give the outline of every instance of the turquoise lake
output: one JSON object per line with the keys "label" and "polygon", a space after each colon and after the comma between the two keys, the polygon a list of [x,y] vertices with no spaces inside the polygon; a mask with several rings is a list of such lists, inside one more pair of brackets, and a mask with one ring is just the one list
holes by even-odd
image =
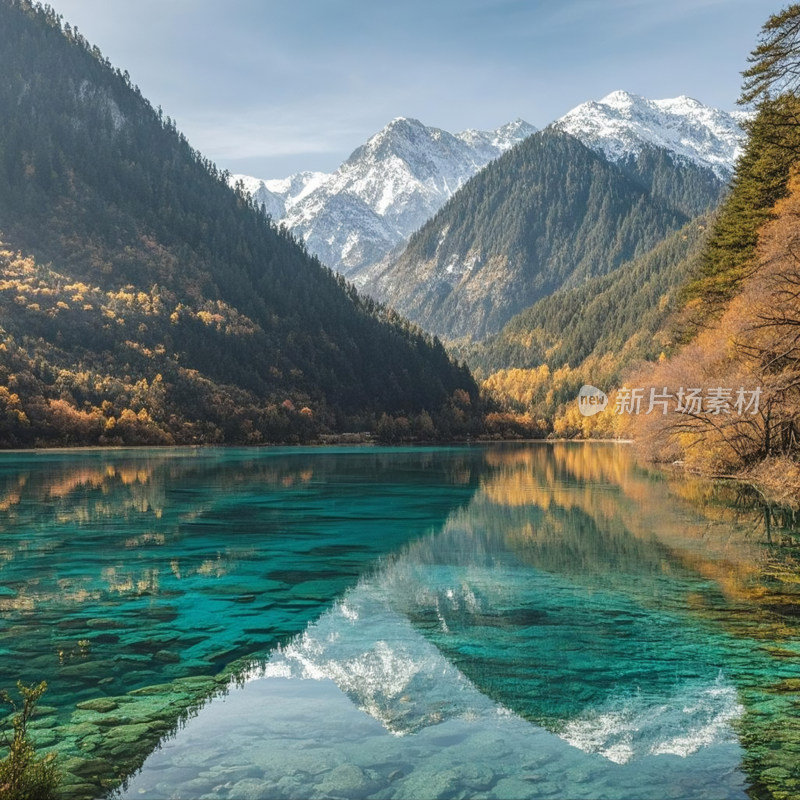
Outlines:
{"label": "turquoise lake", "polygon": [[49,684],[33,733],[40,752],[56,751],[65,773],[65,797],[182,798],[575,798],[800,798],[800,536],[795,514],[766,506],[743,488],[644,468],[625,444],[536,443],[440,448],[148,449],[10,453],[0,456],[0,688],[43,680]]}

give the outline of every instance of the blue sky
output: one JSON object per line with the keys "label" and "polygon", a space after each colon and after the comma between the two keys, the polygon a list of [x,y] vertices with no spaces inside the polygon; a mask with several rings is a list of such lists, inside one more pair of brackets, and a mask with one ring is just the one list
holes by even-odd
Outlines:
{"label": "blue sky", "polygon": [[358,145],[396,116],[409,116],[452,131],[468,128],[494,128],[519,116],[541,128],[579,103],[622,89],[656,98],[686,94],[713,106],[734,109],[742,71],[764,20],[783,6],[764,0],[370,0],[225,0],[50,0],[56,9],[119,67],[127,70],[146,96],[176,120],[193,145],[224,168],[268,178],[284,176],[301,169],[332,170]]}

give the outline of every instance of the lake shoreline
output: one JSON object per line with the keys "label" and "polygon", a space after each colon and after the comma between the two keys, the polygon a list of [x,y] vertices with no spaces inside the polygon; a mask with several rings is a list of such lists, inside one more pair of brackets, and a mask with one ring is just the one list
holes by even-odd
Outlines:
{"label": "lake shoreline", "polygon": [[7,454],[67,453],[142,451],[146,450],[163,451],[181,451],[219,449],[243,449],[256,451],[270,449],[294,449],[335,447],[339,448],[356,447],[370,448],[444,447],[501,444],[511,444],[596,443],[634,444],[634,439],[594,438],[540,438],[506,439],[476,438],[469,440],[458,439],[449,441],[412,441],[392,443],[386,443],[374,440],[356,441],[318,441],[303,443],[261,443],[257,444],[209,443],[161,445],[133,445],[129,444],[111,445],[71,445],[17,448],[0,448],[0,455]]}
{"label": "lake shoreline", "polygon": [[[271,449],[373,448],[438,447],[469,447],[477,445],[508,444],[522,445],[568,443],[634,445],[635,439],[609,438],[535,438],[513,439],[476,438],[471,440],[433,441],[415,441],[392,443],[384,443],[360,434],[329,435],[326,440],[303,443],[217,444],[212,443],[169,445],[68,445],[56,447],[0,449],[0,454],[43,454],[68,453],[162,451],[200,451],[214,449],[244,449],[256,451]],[[789,507],[795,509],[800,508],[800,466],[787,457],[771,457],[748,469],[728,474],[709,473],[687,468],[680,462],[668,463],[648,462],[660,468],[674,468],[686,474],[713,480],[733,481],[745,484],[761,495],[765,502]]]}

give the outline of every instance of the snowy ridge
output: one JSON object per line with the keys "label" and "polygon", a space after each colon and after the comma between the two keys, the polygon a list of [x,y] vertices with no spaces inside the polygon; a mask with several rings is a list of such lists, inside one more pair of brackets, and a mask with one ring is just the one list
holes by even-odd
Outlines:
{"label": "snowy ridge", "polygon": [[361,146],[332,174],[305,172],[280,180],[264,180],[238,175],[232,177],[232,182],[243,181],[245,187],[273,218],[289,227],[324,263],[345,274],[351,274],[380,260],[426,221],[471,177],[492,160],[535,131],[534,127],[519,119],[492,131],[469,130],[456,134],[423,125],[419,120],[397,117]]}
{"label": "snowy ridge", "polygon": [[230,181],[233,186],[241,181],[246,192],[252,195],[260,205],[264,205],[267,212],[275,221],[282,220],[293,206],[330,177],[328,173],[316,172],[301,172],[284,179],[264,180],[241,174],[232,175]]}
{"label": "snowy ridge", "polygon": [[274,221],[281,218],[285,215],[285,204],[282,198],[268,189],[265,181],[250,176],[237,174],[231,176],[230,181],[231,185],[242,184],[245,191],[253,197],[259,204],[264,206],[266,211]]}
{"label": "snowy ridge", "polygon": [[596,753],[619,765],[649,755],[672,755],[685,758],[720,741],[733,740],[732,723],[744,714],[744,707],[739,703],[736,687],[720,676],[715,684],[686,682],[675,687],[674,695],[666,700],[649,698],[639,693],[614,697],[605,709],[590,709],[579,718],[568,721],[559,734],[566,742],[588,753]]}
{"label": "snowy ridge", "polygon": [[[240,181],[275,221],[288,226],[322,262],[362,284],[370,270],[407,241],[411,234],[433,216],[462,185],[491,161],[537,130],[519,118],[492,131],[467,130],[456,134],[425,125],[415,119],[398,117],[362,145],[333,173],[301,172],[284,179],[263,180],[243,175],[232,176],[231,182]],[[723,181],[729,180],[746,138],[741,126],[748,113],[721,111],[684,96],[671,99],[654,100],[618,90],[599,101],[585,102],[552,124],[614,162],[638,155],[647,145],[665,149],[679,158],[712,170]]]}
{"label": "snowy ridge", "polygon": [[647,145],[663,148],[681,157],[713,170],[720,179],[727,180],[731,177],[736,161],[741,154],[745,138],[741,124],[749,115],[745,112],[727,112],[706,106],[696,100],[685,96],[669,99],[653,100],[623,91],[615,91],[599,101],[588,102],[576,107],[552,125],[578,138],[587,146],[601,153],[614,162],[636,155]]}

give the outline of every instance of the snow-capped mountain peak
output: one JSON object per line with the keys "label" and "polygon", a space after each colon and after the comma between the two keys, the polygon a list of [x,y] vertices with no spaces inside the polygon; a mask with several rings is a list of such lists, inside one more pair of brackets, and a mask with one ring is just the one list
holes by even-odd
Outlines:
{"label": "snow-capped mountain peak", "polygon": [[304,239],[308,247],[328,265],[346,274],[351,274],[381,259],[427,220],[471,177],[489,162],[536,130],[520,119],[492,131],[469,130],[456,134],[425,125],[417,119],[401,116],[395,118],[351,154],[333,174],[301,173],[282,180],[260,180],[240,176],[257,201],[264,203],[270,213]]}
{"label": "snow-capped mountain peak", "polygon": [[536,132],[536,128],[523,120],[519,118],[492,131],[484,131],[469,129],[454,135],[460,140],[476,148],[492,148],[496,153],[488,158],[489,160],[501,154],[525,138]]}
{"label": "snow-capped mountain peak", "polygon": [[681,157],[712,169],[718,177],[727,180],[731,176],[736,160],[740,156],[745,136],[740,124],[748,115],[744,112],[727,112],[707,106],[692,98],[685,96],[660,100],[652,100],[624,91],[615,91],[598,101],[591,101],[580,105],[555,122],[554,126],[579,138],[587,146],[600,152],[614,162],[638,154],[644,146],[650,145],[666,149]]}
{"label": "snow-capped mountain peak", "polygon": [[303,171],[283,179],[264,180],[267,189],[277,195],[282,197],[289,206],[297,202],[319,186],[332,176],[328,173],[309,171]]}
{"label": "snow-capped mountain peak", "polygon": [[535,132],[536,128],[520,118],[517,119],[502,126],[493,132],[497,135],[499,140],[517,143],[521,138],[525,138]]}
{"label": "snow-capped mountain peak", "polygon": [[243,174],[235,174],[230,176],[230,181],[231,185],[241,184],[246,192],[252,196],[260,206],[263,206],[272,219],[276,220],[282,218],[286,212],[286,206],[283,198],[269,189],[266,181]]}
{"label": "snow-capped mountain peak", "polygon": [[[468,129],[455,134],[427,125],[412,117],[398,116],[362,144],[332,173],[302,172],[280,180],[263,180],[235,175],[276,220],[288,226],[327,265],[355,279],[408,239],[412,233],[434,215],[461,186],[486,165],[537,130],[520,118],[491,131]],[[597,101],[584,102],[553,124],[614,162],[637,156],[648,145],[666,149],[677,157],[708,168],[725,182],[730,178],[746,137],[740,125],[748,114],[719,111],[685,95],[656,101],[624,91],[616,91]]]}

